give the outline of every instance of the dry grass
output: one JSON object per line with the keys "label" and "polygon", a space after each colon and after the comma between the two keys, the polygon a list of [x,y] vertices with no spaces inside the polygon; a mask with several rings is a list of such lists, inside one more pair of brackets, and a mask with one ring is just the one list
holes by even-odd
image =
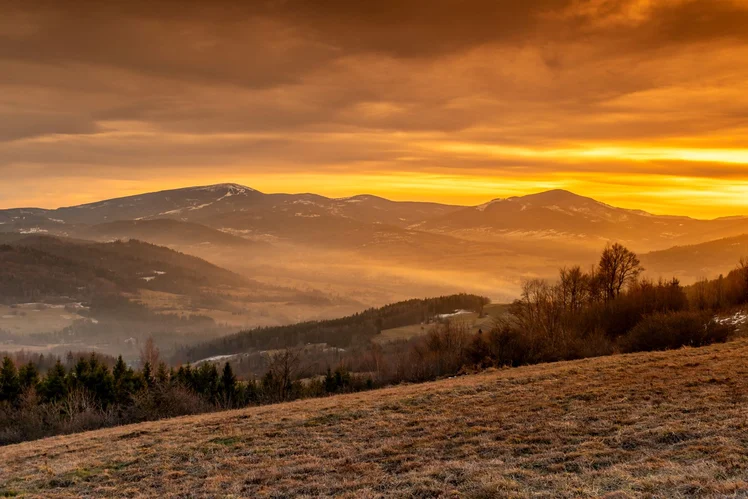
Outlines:
{"label": "dry grass", "polygon": [[9,332],[20,335],[30,335],[36,333],[42,333],[60,330],[71,325],[77,320],[85,319],[83,317],[74,312],[70,312],[61,307],[58,308],[49,306],[33,304],[17,306],[15,308],[4,305],[0,305],[0,329]]}
{"label": "dry grass", "polygon": [[[470,332],[474,334],[480,330],[489,331],[495,324],[495,320],[506,313],[509,305],[503,304],[488,304],[484,310],[484,315],[482,318],[476,313],[461,314],[450,319],[452,323],[464,325]],[[378,335],[371,340],[379,344],[385,344],[398,341],[408,340],[412,338],[425,335],[433,328],[433,324],[416,324],[384,330]]]}
{"label": "dry grass", "polygon": [[351,497],[568,497],[591,496],[624,497],[748,497],[748,340],[698,349],[611,357],[503,370],[420,385],[403,386],[379,391],[142,424],[22,444],[0,449],[0,494],[54,497],[269,497],[341,495]]}

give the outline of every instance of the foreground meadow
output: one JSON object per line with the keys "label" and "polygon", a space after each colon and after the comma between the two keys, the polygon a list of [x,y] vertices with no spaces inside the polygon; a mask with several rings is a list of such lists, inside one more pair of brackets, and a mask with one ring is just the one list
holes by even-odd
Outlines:
{"label": "foreground meadow", "polygon": [[270,497],[339,495],[345,497],[574,497],[585,496],[630,497],[748,497],[748,339],[720,345],[658,353],[624,355],[501,370],[418,385],[141,424],[48,439],[0,448],[0,496],[36,497]]}

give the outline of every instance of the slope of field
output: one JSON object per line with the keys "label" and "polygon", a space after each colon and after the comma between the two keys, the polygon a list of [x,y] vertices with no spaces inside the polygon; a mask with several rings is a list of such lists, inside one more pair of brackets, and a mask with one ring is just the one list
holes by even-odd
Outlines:
{"label": "slope of field", "polygon": [[487,372],[483,374],[371,392],[142,424],[4,447],[0,464],[0,494],[54,497],[272,497],[337,495],[351,497],[568,497],[591,496],[626,497],[745,496],[748,492],[748,345],[747,339],[706,348],[599,358]]}

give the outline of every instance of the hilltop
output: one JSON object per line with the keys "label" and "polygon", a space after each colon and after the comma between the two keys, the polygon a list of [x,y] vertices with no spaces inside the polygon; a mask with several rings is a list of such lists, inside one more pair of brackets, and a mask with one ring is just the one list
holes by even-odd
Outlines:
{"label": "hilltop", "polygon": [[748,401],[747,339],[703,348],[616,356],[499,370],[423,384],[400,386],[385,390],[181,418],[42,440],[2,448],[4,459],[0,464],[0,494],[67,497],[152,496],[270,496],[417,497],[448,496],[489,497],[670,496],[739,496],[748,492],[748,422],[745,417]]}

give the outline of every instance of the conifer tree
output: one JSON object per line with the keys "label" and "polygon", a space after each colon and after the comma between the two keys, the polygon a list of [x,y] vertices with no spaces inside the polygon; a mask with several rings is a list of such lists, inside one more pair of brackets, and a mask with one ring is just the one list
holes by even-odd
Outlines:
{"label": "conifer tree", "polygon": [[30,361],[29,363],[19,369],[19,379],[22,390],[27,390],[32,388],[37,390],[39,383],[39,373],[35,365]]}
{"label": "conifer tree", "polygon": [[21,385],[15,365],[11,359],[6,356],[0,368],[0,402],[7,401],[14,404],[18,402],[21,391]]}
{"label": "conifer tree", "polygon": [[40,391],[43,399],[48,402],[60,400],[67,396],[68,390],[68,383],[66,379],[66,372],[64,367],[60,361],[58,360],[54,366],[50,369],[42,382],[40,386]]}
{"label": "conifer tree", "polygon": [[237,387],[237,381],[229,362],[226,362],[224,367],[219,385],[219,391],[228,403],[236,403]]}

